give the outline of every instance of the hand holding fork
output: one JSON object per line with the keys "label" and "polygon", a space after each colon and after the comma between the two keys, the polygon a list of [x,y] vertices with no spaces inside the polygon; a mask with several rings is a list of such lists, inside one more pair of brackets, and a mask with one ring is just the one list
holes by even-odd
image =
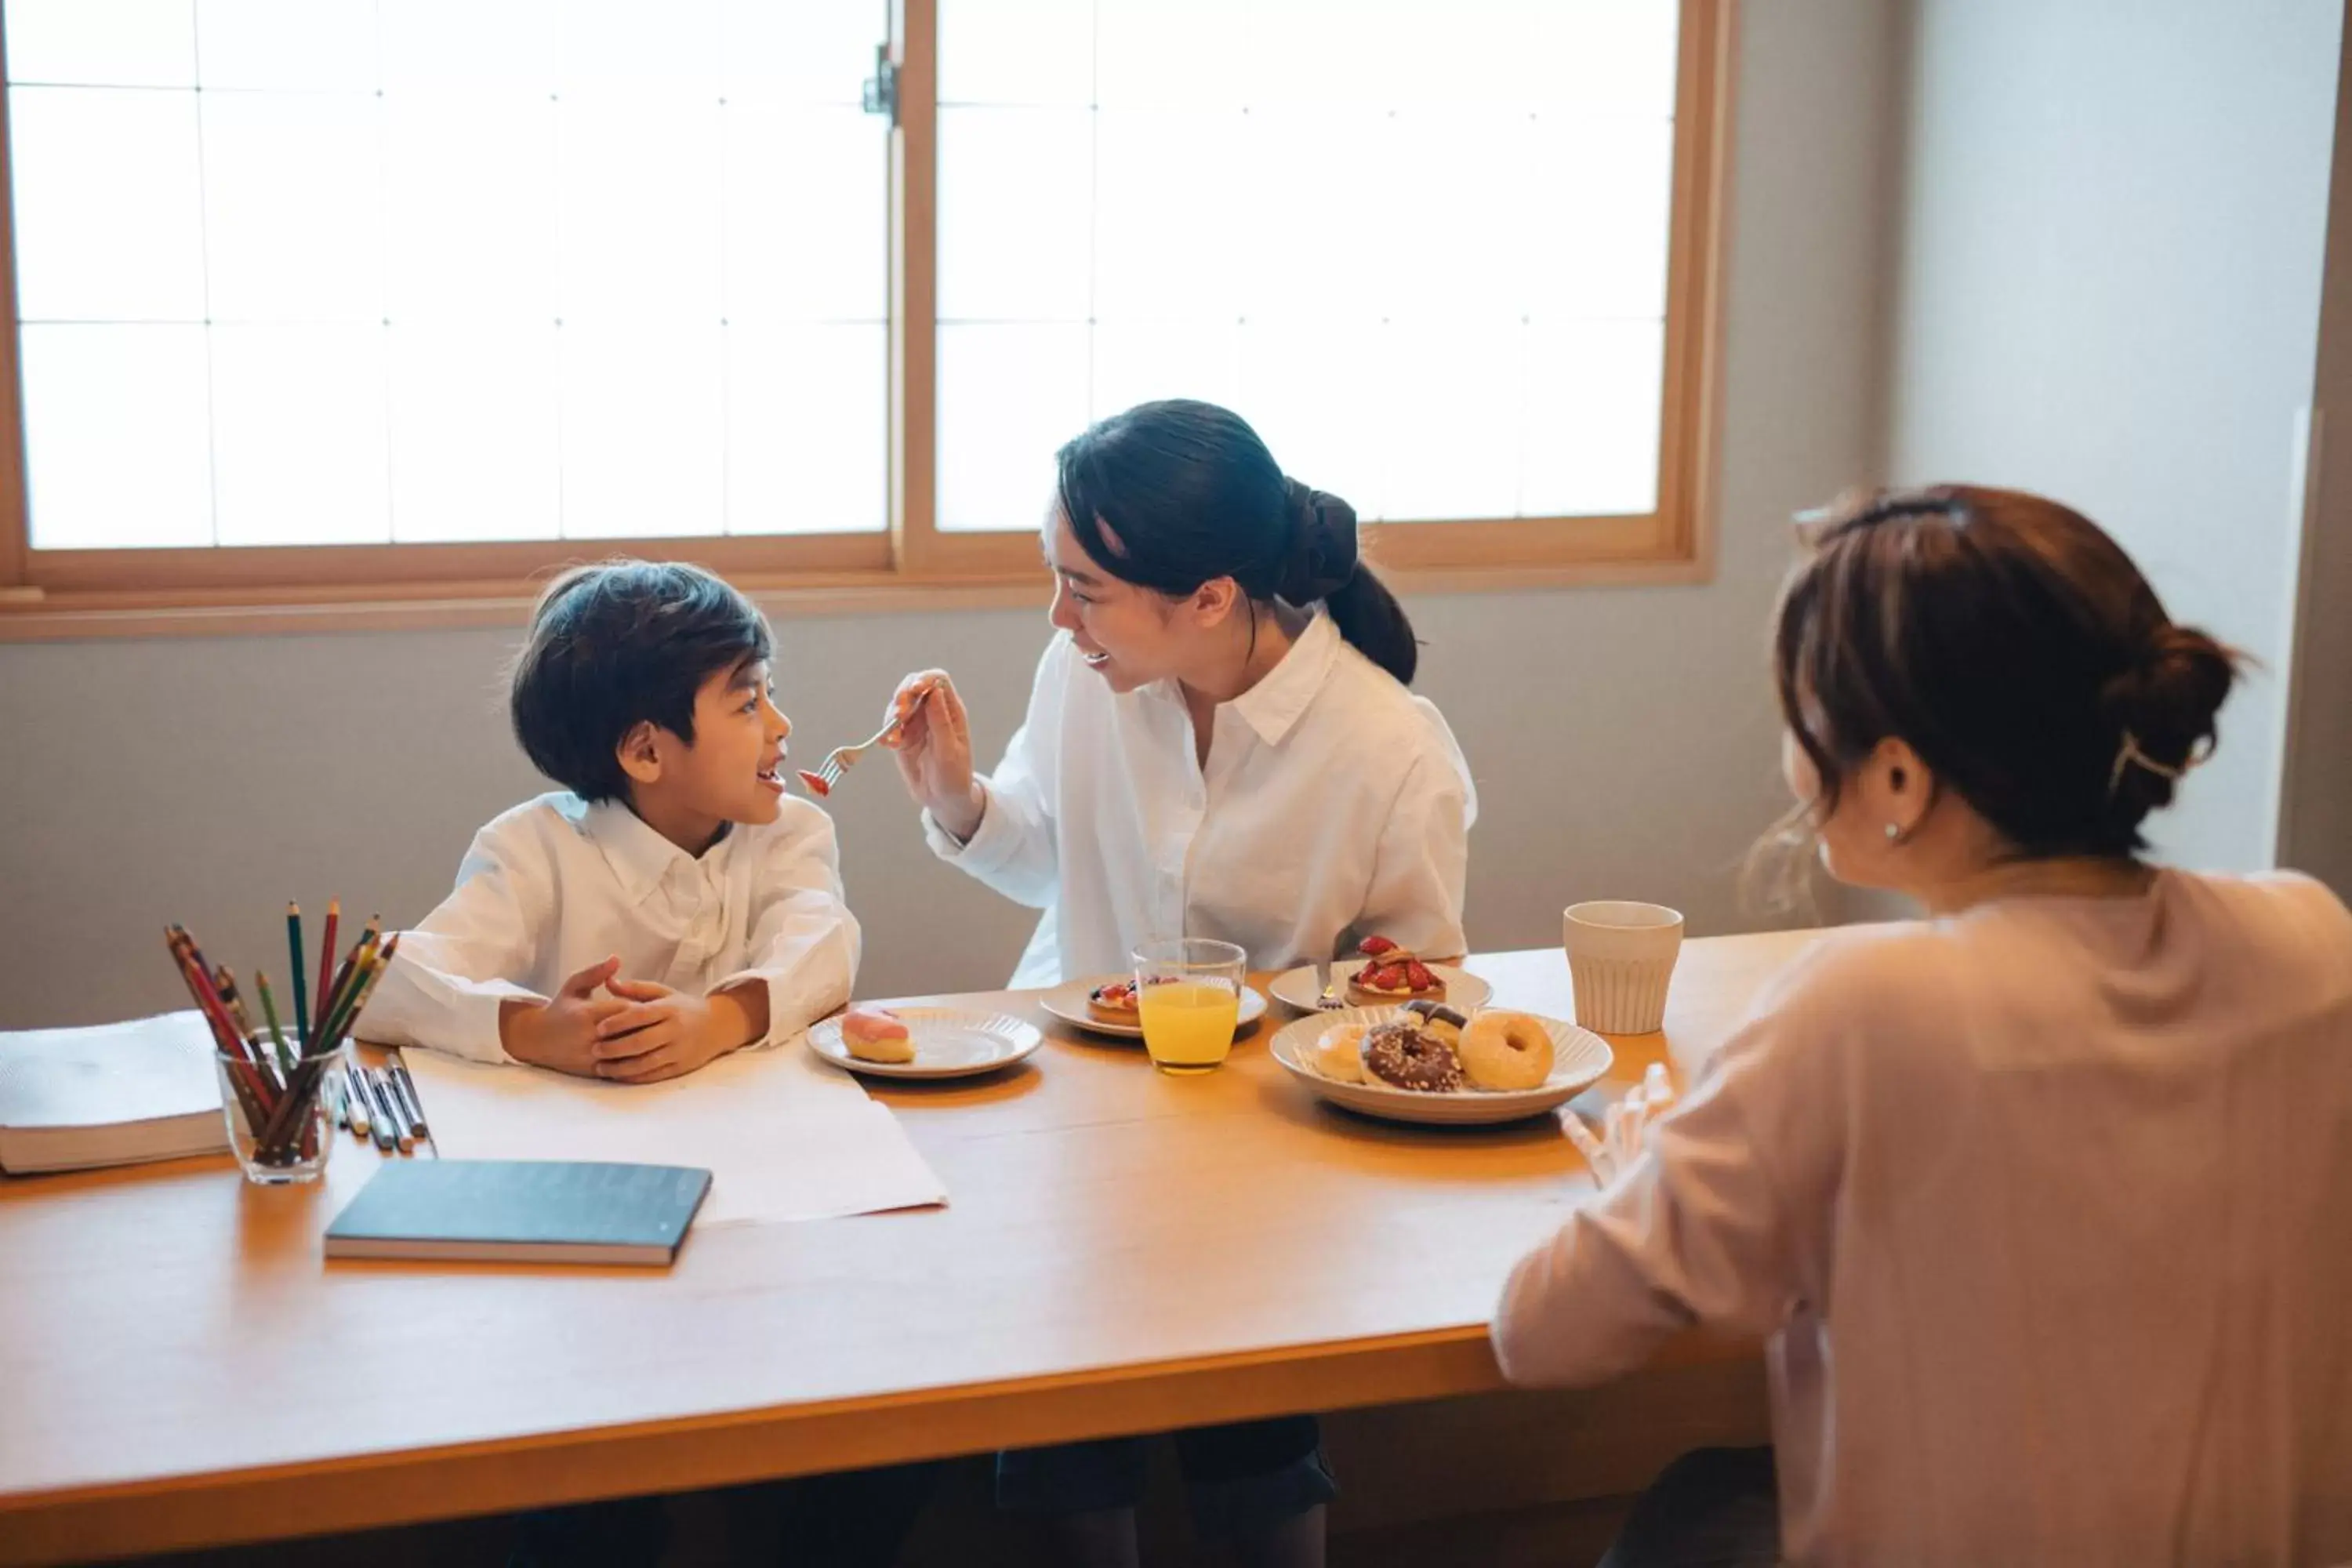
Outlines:
{"label": "hand holding fork", "polygon": [[1605,1188],[1639,1157],[1647,1122],[1671,1106],[1676,1096],[1664,1063],[1651,1063],[1645,1071],[1643,1082],[1607,1108],[1599,1136],[1574,1109],[1566,1110],[1563,1120],[1568,1135],[1586,1160],[1599,1184]]}
{"label": "hand holding fork", "polygon": [[894,702],[893,717],[874,736],[855,745],[835,748],[829,752],[816,769],[797,771],[812,795],[826,797],[864,754],[877,746],[896,747],[908,721],[939,687],[927,684],[910,689],[904,686]]}

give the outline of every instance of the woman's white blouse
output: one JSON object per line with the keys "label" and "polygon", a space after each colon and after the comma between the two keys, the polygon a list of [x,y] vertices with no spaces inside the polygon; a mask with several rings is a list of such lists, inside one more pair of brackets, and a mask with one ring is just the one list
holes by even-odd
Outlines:
{"label": "woman's white blouse", "polygon": [[1440,713],[1345,642],[1327,616],[1317,616],[1275,669],[1242,697],[1215,708],[1206,772],[1199,765],[1191,715],[1172,680],[1117,695],[1059,634],[1041,658],[1025,721],[984,783],[989,803],[971,842],[961,845],[925,813],[925,831],[934,852],[1013,900],[1045,911],[1011,983],[1024,988],[1127,971],[1139,941],[1170,934],[1223,939],[1245,948],[1253,968],[1272,969],[1346,954],[1362,936],[1378,932],[1427,955],[1462,953],[1467,831],[1476,805],[1467,764]]}

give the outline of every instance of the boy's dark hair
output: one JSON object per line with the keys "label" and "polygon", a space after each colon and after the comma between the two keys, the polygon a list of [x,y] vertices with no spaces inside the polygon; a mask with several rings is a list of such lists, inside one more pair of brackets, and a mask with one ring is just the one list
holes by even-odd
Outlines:
{"label": "boy's dark hair", "polygon": [[696,692],[711,675],[772,655],[771,633],[764,617],[739,591],[703,568],[683,563],[620,559],[569,569],[550,583],[534,608],[528,638],[514,667],[509,700],[511,724],[520,745],[542,773],[587,800],[626,799],[629,784],[616,755],[621,741],[639,723],[649,721],[692,743]]}
{"label": "boy's dark hair", "polygon": [[2141,572],[2110,536],[2076,510],[2023,491],[1950,485],[1849,498],[1810,530],[1811,552],[1788,580],[1775,620],[1773,665],[1782,719],[1821,777],[1821,798],[1795,816],[1826,819],[1852,772],[1885,737],[1898,737],[2000,833],[2015,857],[2135,857],[2146,849],[2142,820],[2172,800],[2178,777],[2210,750],[2242,657],[2202,631],[2173,622]]}

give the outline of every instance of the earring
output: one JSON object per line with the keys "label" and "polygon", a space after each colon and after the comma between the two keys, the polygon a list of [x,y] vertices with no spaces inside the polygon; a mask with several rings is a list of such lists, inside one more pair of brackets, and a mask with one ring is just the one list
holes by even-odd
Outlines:
{"label": "earring", "polygon": [[1884,831],[1885,837],[1890,845],[1900,842],[1903,835],[1903,829],[1895,823],[1889,822],[1885,825]]}

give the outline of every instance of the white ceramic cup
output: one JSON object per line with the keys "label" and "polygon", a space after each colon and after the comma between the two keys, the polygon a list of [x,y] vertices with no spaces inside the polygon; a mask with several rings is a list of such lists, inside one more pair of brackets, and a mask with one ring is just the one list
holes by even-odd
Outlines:
{"label": "white ceramic cup", "polygon": [[1643,1034],[1662,1028],[1669,982],[1683,939],[1684,919],[1678,910],[1652,903],[1601,900],[1571,905],[1563,911],[1563,941],[1572,976],[1575,1016],[1578,1025],[1602,1034]]}

